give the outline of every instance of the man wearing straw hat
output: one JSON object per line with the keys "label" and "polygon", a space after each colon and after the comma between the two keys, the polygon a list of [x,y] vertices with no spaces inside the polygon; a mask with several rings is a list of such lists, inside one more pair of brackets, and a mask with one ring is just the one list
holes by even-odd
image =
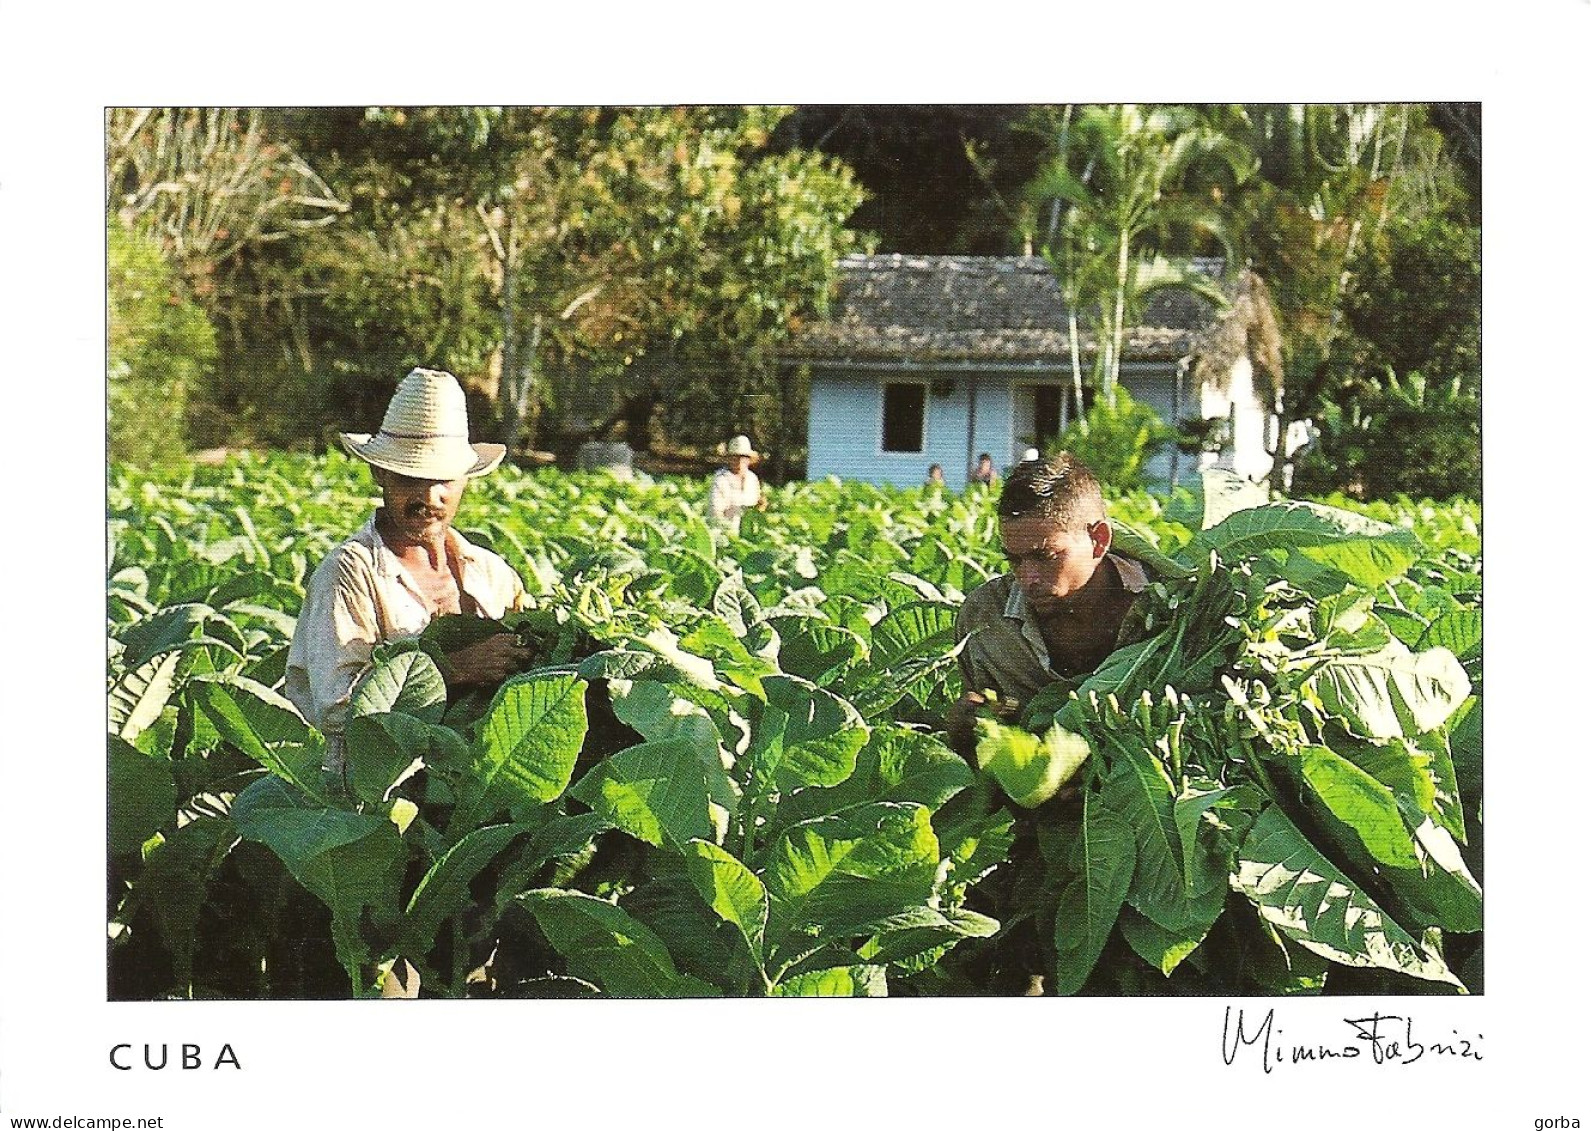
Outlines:
{"label": "man wearing straw hat", "polygon": [[749,469],[758,456],[748,437],[742,434],[734,436],[725,447],[724,454],[726,466],[715,473],[710,490],[708,516],[711,522],[738,531],[742,514],[749,509],[765,510],[767,504],[761,493],[759,478]]}
{"label": "man wearing straw hat", "polygon": [[[327,768],[341,769],[343,727],[352,687],[368,667],[376,644],[417,635],[437,615],[461,613],[496,618],[524,604],[522,579],[501,557],[464,539],[451,525],[468,480],[494,470],[506,454],[502,444],[470,443],[464,392],[451,373],[415,368],[400,382],[376,435],[339,433],[346,450],[370,464],[384,503],[358,532],[334,549],[310,578],[288,657],[284,693],[328,737]],[[530,656],[506,631],[447,655],[443,674],[450,688],[497,684],[521,669]]]}

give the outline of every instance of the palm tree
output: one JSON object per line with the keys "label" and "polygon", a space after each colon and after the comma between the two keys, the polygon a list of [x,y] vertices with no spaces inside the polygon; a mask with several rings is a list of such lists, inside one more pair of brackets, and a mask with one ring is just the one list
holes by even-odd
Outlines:
{"label": "palm tree", "polygon": [[1220,186],[1244,181],[1254,166],[1250,152],[1200,121],[1192,108],[1124,104],[1047,110],[1033,125],[1047,134],[1052,151],[1025,192],[1033,212],[1050,218],[1042,242],[1045,255],[1055,267],[1070,308],[1075,383],[1081,384],[1077,367],[1079,310],[1096,318],[1096,381],[1108,404],[1114,405],[1126,328],[1146,294],[1159,287],[1176,286],[1198,290],[1221,302],[1215,285],[1168,254],[1178,237],[1211,238],[1224,248],[1228,242]]}

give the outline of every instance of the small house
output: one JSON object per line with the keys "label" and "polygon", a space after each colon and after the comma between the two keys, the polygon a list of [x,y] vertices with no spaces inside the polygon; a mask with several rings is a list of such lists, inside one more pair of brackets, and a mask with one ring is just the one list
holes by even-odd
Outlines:
{"label": "small house", "polygon": [[[963,487],[980,454],[987,452],[1001,471],[1016,463],[1028,447],[1042,448],[1078,414],[1065,306],[1058,281],[1046,261],[1033,257],[916,256],[851,255],[840,262],[838,286],[827,318],[802,326],[782,353],[782,364],[807,366],[810,376],[807,474],[906,486],[923,483],[930,464],[941,464],[948,485]],[[1218,314],[1211,302],[1183,289],[1158,290],[1146,301],[1144,317],[1127,331],[1120,370],[1121,384],[1170,423],[1193,417],[1224,422],[1210,429],[1221,449],[1187,456],[1169,445],[1149,466],[1150,477],[1164,482],[1216,464],[1256,480],[1269,473],[1276,420],[1270,375],[1280,370],[1274,354],[1251,356],[1252,305],[1240,281],[1226,310]],[[1080,325],[1083,373],[1090,373],[1094,346],[1091,326]],[[1195,266],[1213,275],[1219,262],[1202,260]]]}

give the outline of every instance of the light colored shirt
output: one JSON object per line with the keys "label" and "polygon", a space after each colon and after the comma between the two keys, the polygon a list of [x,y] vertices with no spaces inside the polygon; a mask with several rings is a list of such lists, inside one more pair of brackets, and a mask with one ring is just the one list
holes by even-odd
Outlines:
{"label": "light colored shirt", "polygon": [[[1011,573],[989,580],[969,594],[957,616],[956,634],[967,641],[958,658],[965,691],[977,692],[992,689],[1024,706],[1044,687],[1066,677],[1055,670],[1038,622]],[[1148,577],[1140,562],[1108,553],[1105,560],[1115,567],[1126,591],[1139,594],[1148,586]],[[1126,637],[1137,629],[1137,619],[1129,612],[1118,634],[1116,647],[1132,642]]]}
{"label": "light colored shirt", "polygon": [[[307,719],[328,737],[327,765],[340,766],[342,733],[352,688],[369,667],[376,644],[418,636],[433,617],[419,585],[379,535],[373,515],[357,533],[336,547],[311,575],[288,655],[284,692]],[[496,618],[525,606],[525,592],[519,575],[500,557],[449,529],[448,538],[461,566],[461,608],[469,608],[471,598],[479,615]]]}
{"label": "light colored shirt", "polygon": [[718,470],[712,481],[709,500],[708,517],[711,522],[738,530],[742,513],[746,510],[755,509],[760,499],[760,480],[748,467],[742,478],[726,468]]}

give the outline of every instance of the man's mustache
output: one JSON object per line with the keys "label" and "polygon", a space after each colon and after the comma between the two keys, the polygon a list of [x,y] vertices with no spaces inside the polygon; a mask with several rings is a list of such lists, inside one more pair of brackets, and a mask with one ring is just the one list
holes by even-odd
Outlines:
{"label": "man's mustache", "polygon": [[429,518],[436,521],[442,521],[445,517],[445,513],[433,509],[421,503],[413,503],[403,509],[405,516],[416,519],[423,518]]}

